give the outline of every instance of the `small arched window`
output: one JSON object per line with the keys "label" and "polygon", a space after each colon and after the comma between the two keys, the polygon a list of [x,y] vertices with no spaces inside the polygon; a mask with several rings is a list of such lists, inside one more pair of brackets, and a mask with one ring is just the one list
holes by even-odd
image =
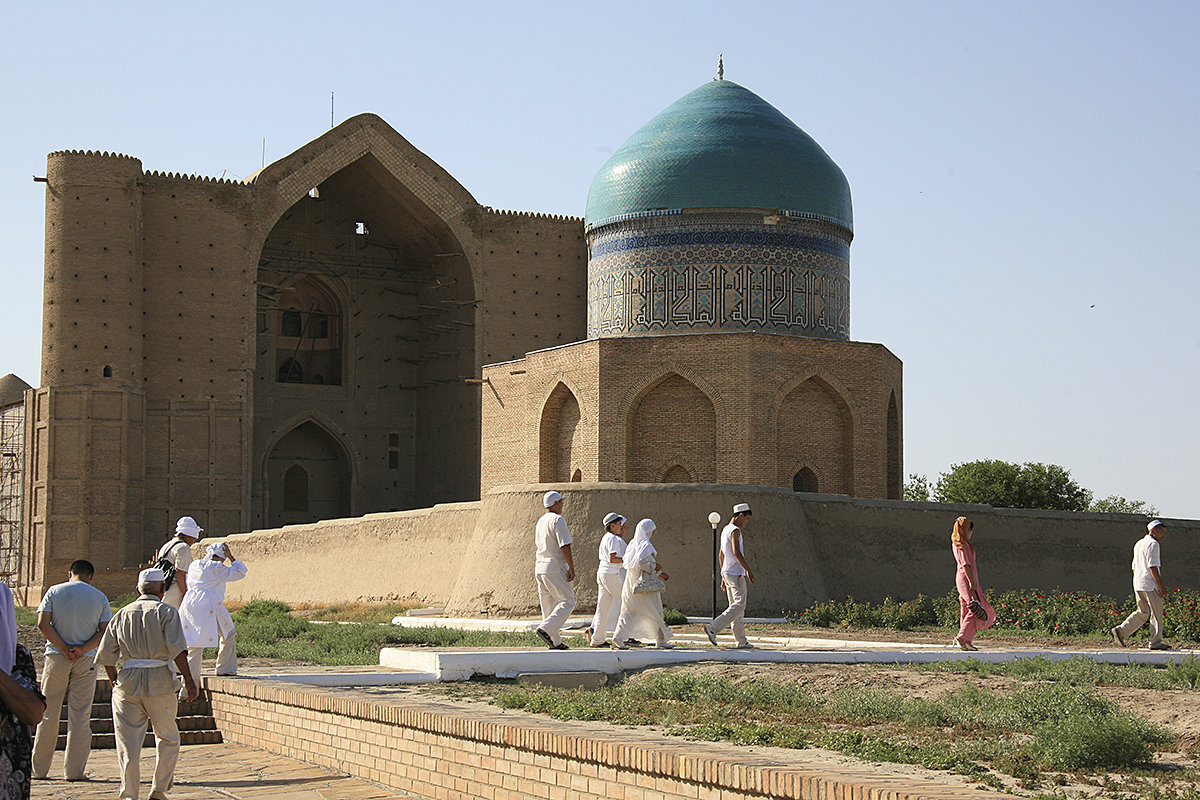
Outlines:
{"label": "small arched window", "polygon": [[573,474],[571,478],[571,482],[582,482],[582,474],[580,469],[576,469]]}
{"label": "small arched window", "polygon": [[693,478],[689,470],[681,465],[677,464],[668,469],[664,474],[661,481],[663,483],[689,483],[693,482]]}
{"label": "small arched window", "polygon": [[284,490],[283,504],[284,511],[297,512],[307,512],[309,507],[309,477],[307,471],[298,464],[294,464],[285,471],[283,484]]}
{"label": "small arched window", "polygon": [[111,378],[113,375],[113,370],[111,366],[107,365],[103,367],[102,376],[106,378]]}
{"label": "small arched window", "polygon": [[802,467],[795,475],[793,481],[793,491],[798,492],[814,493],[818,492],[818,481],[816,476],[810,468],[806,467]]}
{"label": "small arched window", "polygon": [[280,324],[280,335],[284,337],[292,337],[297,338],[303,335],[303,321],[300,312],[290,309],[281,313]]}
{"label": "small arched window", "polygon": [[299,383],[304,383],[304,372],[303,368],[299,362],[292,358],[287,358],[279,368],[278,379],[279,382]]}

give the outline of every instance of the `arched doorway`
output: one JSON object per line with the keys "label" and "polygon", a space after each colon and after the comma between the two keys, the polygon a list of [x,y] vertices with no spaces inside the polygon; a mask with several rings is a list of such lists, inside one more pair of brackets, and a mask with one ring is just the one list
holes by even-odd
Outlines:
{"label": "arched doorway", "polygon": [[306,421],[298,425],[278,440],[266,460],[267,505],[266,526],[273,527],[350,516],[352,512],[350,464],[344,449],[339,442],[317,423]]}

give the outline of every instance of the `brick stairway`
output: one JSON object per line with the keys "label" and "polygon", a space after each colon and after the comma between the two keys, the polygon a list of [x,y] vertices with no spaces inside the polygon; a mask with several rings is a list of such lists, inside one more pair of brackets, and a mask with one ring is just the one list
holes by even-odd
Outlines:
{"label": "brick stairway", "polygon": [[[180,703],[177,718],[182,745],[214,744],[223,742],[213,716],[211,699],[207,690],[202,689],[196,701]],[[91,715],[92,749],[115,749],[115,739],[111,705],[111,683],[106,679],[99,679],[97,685]],[[67,725],[67,711],[65,704],[61,714],[57,750],[65,750]],[[148,730],[144,746],[152,747],[154,743],[153,735]]]}

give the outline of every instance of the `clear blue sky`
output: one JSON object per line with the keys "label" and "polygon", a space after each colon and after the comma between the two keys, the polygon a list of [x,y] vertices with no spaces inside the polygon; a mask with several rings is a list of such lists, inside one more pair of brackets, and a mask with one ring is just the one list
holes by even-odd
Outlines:
{"label": "clear blue sky", "polygon": [[1200,234],[1200,5],[1188,2],[878,2],[754,4],[644,1],[633,3],[278,2],[11,4],[0,28],[0,84],[7,122],[0,131],[0,238],[7,304],[0,323],[5,349],[1,369],[38,383],[45,187],[30,180],[45,173],[45,154],[56,149],[112,149],[139,157],[147,169],[241,178],[270,163],[328,129],[332,91],[337,121],[367,110],[378,114],[458,179],[479,202],[499,208],[582,215],[591,178],[614,148],[663,107],[713,76],[718,53],[725,54],[726,76],[760,94],[813,136],[844,169],[853,189],[856,236],[852,249],[852,339],[885,343],[905,363],[905,470],[935,476],[953,463],[983,458],[1060,463],[1097,495],[1119,494],[1151,501],[1167,516],[1200,517],[1200,316]]}

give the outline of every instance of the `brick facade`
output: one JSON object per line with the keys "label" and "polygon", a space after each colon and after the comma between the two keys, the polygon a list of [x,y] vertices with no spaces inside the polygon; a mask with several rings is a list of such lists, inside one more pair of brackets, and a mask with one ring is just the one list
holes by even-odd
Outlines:
{"label": "brick facade", "polygon": [[902,365],[882,344],[831,341],[747,331],[743,332],[629,337],[592,340],[528,354],[524,359],[484,367],[481,493],[499,485],[576,480],[774,485],[800,489],[797,477],[803,469],[813,482],[804,490],[886,499],[900,498]]}

